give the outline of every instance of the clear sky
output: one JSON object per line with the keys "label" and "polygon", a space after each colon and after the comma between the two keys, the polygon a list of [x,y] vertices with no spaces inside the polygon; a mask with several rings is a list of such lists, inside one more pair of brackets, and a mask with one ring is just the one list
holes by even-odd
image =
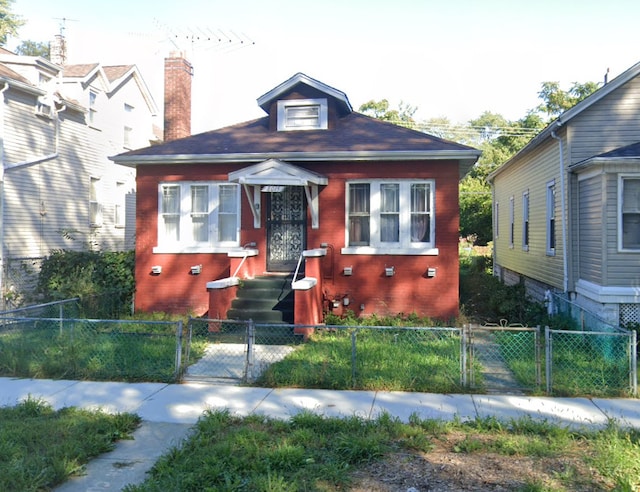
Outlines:
{"label": "clear sky", "polygon": [[[608,68],[610,80],[640,60],[640,0],[204,0],[15,0],[11,10],[28,21],[20,31],[20,39],[47,42],[63,29],[68,45],[69,63],[137,64],[161,109],[163,58],[177,48],[184,50],[194,66],[192,129],[194,134],[265,115],[255,100],[299,71],[346,93],[354,109],[372,99],[388,99],[394,108],[402,101],[418,109],[414,116],[418,121],[446,115],[453,123],[463,123],[488,110],[515,121],[540,102],[537,96],[542,81],[558,81],[565,90],[574,82],[602,81]],[[7,47],[14,48],[19,40],[10,40]]]}

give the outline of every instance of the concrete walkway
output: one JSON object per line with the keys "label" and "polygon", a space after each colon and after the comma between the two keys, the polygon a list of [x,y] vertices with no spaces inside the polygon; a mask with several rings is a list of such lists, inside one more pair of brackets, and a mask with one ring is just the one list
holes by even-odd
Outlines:
{"label": "concrete walkway", "polygon": [[140,483],[157,458],[172,447],[180,444],[188,434],[191,427],[207,409],[226,409],[238,415],[260,414],[275,418],[286,419],[304,410],[309,410],[325,416],[359,416],[366,419],[374,418],[385,412],[407,423],[412,414],[422,419],[467,420],[492,416],[505,421],[527,416],[569,427],[602,427],[613,418],[619,425],[640,428],[640,399],[606,399],[534,397],[515,395],[477,395],[360,391],[345,391],[261,388],[199,383],[178,384],[99,382],[0,378],[0,406],[12,406],[29,397],[45,401],[55,409],[71,406],[90,409],[102,409],[111,413],[122,412],[137,413],[144,423],[134,434],[134,440],[118,442],[115,450],[92,461],[87,467],[85,476],[72,479],[56,490],[66,492],[120,490],[127,484]]}

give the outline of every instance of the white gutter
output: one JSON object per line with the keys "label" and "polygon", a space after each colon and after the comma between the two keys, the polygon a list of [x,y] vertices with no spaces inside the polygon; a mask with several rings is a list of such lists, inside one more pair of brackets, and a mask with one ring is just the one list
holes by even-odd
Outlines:
{"label": "white gutter", "polygon": [[[560,176],[561,198],[562,229],[563,253],[563,292],[567,294],[568,288],[568,273],[567,242],[566,205],[565,206],[566,193],[564,153],[564,148],[562,138],[556,135],[555,129],[550,133],[551,137],[559,142],[560,162]],[[557,127],[560,127],[561,123],[558,122]]]}
{"label": "white gutter", "polygon": [[4,81],[4,86],[0,90],[0,94],[2,97],[0,103],[0,294],[2,297],[2,308],[5,309],[4,300],[4,200],[4,140],[4,93],[9,87],[9,83]]}
{"label": "white gutter", "polygon": [[436,160],[447,159],[476,161],[482,152],[474,150],[465,151],[453,150],[443,150],[441,151],[342,151],[249,153],[207,154],[144,155],[118,155],[109,157],[109,159],[119,164],[127,165],[148,164],[206,163],[251,162],[258,162],[268,159],[276,159],[301,162],[308,161],[330,161],[341,160],[350,161],[391,160]]}

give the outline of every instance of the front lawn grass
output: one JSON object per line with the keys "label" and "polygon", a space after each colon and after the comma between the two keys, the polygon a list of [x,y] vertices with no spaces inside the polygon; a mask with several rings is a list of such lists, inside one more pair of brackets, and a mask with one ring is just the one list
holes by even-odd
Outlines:
{"label": "front lawn grass", "polygon": [[83,467],[91,458],[111,450],[115,441],[130,438],[132,431],[140,424],[140,417],[130,414],[120,414],[112,415],[102,412],[65,408],[55,411],[48,405],[40,401],[29,398],[14,407],[0,407],[0,490],[25,492],[49,490],[65,481],[72,475],[81,473]]}
{"label": "front lawn grass", "polygon": [[335,328],[317,329],[310,337],[308,341],[281,361],[271,364],[256,383],[260,386],[271,387],[299,387],[310,388],[434,392],[445,393],[462,392],[459,330],[445,328],[426,330],[398,327],[373,329],[365,327]]}
{"label": "front lawn grass", "polygon": [[[637,490],[640,485],[640,451],[638,431],[621,430],[613,424],[600,431],[573,430],[528,418],[504,422],[491,418],[462,421],[421,420],[413,415],[407,424],[384,413],[373,421],[356,417],[330,418],[307,412],[297,414],[285,421],[254,415],[243,417],[231,415],[226,409],[206,412],[197,424],[191,437],[180,446],[173,448],[156,462],[144,484],[126,486],[125,492],[161,492],[172,490],[324,491],[350,490],[355,472],[373,464],[379,470],[391,456],[407,457],[415,453],[427,462],[431,453],[455,453],[463,463],[466,456],[499,456],[508,461],[526,461],[522,476],[505,478],[521,483],[517,490],[543,491],[552,490]],[[563,460],[565,474],[549,468],[549,463]],[[390,464],[390,470],[399,471]]]}

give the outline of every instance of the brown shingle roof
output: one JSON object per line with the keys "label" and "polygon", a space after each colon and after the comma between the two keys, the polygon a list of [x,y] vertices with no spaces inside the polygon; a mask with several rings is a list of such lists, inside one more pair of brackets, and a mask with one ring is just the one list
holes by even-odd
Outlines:
{"label": "brown shingle roof", "polygon": [[90,64],[83,64],[65,65],[63,68],[63,76],[71,78],[76,77],[81,78],[87,76],[93,70],[98,67],[99,63],[94,63]]}
{"label": "brown shingle roof", "polygon": [[25,84],[32,85],[30,81],[26,78],[16,72],[5,65],[0,63],[0,77],[17,81]]}
{"label": "brown shingle roof", "polygon": [[476,151],[473,148],[441,139],[437,137],[395,125],[354,112],[338,120],[336,127],[328,130],[296,131],[274,131],[269,129],[268,117],[258,119],[212,131],[125,153],[121,156],[159,156],[235,154],[264,154],[297,152],[304,153],[327,152],[357,152],[456,151]]}
{"label": "brown shingle roof", "polygon": [[116,66],[104,66],[103,69],[110,83],[122,77],[135,66],[133,65],[120,65]]}

